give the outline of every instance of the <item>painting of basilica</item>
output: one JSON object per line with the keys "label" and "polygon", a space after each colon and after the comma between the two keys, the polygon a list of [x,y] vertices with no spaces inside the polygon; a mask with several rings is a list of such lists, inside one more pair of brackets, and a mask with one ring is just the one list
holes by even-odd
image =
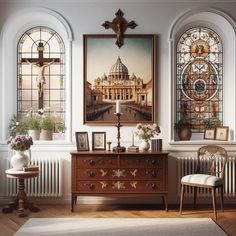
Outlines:
{"label": "painting of basilica", "polygon": [[115,44],[115,37],[111,35],[84,35],[84,93],[85,97],[84,104],[85,109],[84,114],[84,123],[108,124],[115,123],[117,118],[114,114],[116,111],[116,101],[120,100],[122,116],[120,120],[124,123],[136,124],[139,123],[153,123],[155,120],[154,102],[155,88],[154,84],[155,80],[155,35],[144,35],[138,36],[129,35],[124,37],[124,45],[119,49]]}

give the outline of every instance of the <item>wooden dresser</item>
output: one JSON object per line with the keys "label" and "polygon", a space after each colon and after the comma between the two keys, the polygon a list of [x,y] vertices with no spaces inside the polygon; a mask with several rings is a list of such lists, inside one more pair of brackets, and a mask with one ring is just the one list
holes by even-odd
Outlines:
{"label": "wooden dresser", "polygon": [[72,157],[71,166],[71,189],[72,193],[71,206],[71,211],[74,212],[74,206],[77,201],[77,196],[112,196],[117,197],[127,195],[127,197],[133,197],[136,195],[149,196],[154,195],[158,195],[162,196],[163,203],[167,211],[167,198],[168,190],[167,188],[168,184],[167,180],[168,162],[168,152],[123,152],[119,153],[106,151],[74,151],[70,153]]}

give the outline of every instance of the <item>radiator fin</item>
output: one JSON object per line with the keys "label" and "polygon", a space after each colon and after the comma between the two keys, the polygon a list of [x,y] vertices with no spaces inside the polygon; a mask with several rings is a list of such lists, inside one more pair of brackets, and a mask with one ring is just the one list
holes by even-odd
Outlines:
{"label": "radiator fin", "polygon": [[[25,189],[28,197],[58,197],[62,196],[62,159],[59,157],[41,158],[37,157],[31,159],[30,164],[31,165],[39,166],[40,173],[38,177],[34,178],[30,178],[25,181]],[[17,192],[17,180],[15,179],[9,179],[8,177],[7,182],[7,196],[16,196]],[[10,163],[8,163],[8,168],[11,168]]]}

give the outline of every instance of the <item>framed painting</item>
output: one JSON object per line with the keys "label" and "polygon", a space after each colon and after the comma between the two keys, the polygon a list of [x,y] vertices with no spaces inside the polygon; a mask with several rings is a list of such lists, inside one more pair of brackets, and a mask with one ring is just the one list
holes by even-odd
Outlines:
{"label": "framed painting", "polygon": [[204,139],[213,140],[215,139],[215,128],[208,128],[210,129],[205,129],[204,135]]}
{"label": "framed painting", "polygon": [[228,140],[228,136],[229,128],[228,126],[224,126],[220,127],[216,127],[216,133],[215,140],[223,141],[227,141]]}
{"label": "framed painting", "polygon": [[106,148],[106,132],[92,132],[92,150],[105,150]]}
{"label": "framed painting", "polygon": [[76,139],[77,151],[88,151],[89,149],[88,133],[89,132],[75,132]]}
{"label": "framed painting", "polygon": [[121,118],[121,122],[127,124],[148,123],[152,123],[156,122],[156,93],[155,89],[156,79],[156,35],[125,35],[124,40],[124,45],[119,49],[114,43],[116,35],[84,35],[84,124],[108,125],[117,123],[117,118],[114,114],[116,111],[116,101],[120,100]]}

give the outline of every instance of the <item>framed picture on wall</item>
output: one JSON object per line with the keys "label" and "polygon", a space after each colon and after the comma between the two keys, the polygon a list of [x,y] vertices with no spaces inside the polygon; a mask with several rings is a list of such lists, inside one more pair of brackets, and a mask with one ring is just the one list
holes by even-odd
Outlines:
{"label": "framed picture on wall", "polygon": [[105,150],[106,148],[106,132],[92,132],[92,150]]}
{"label": "framed picture on wall", "polygon": [[76,139],[77,151],[88,151],[89,149],[89,143],[88,136],[88,132],[77,132],[75,133]]}
{"label": "framed picture on wall", "polygon": [[228,140],[228,136],[229,128],[228,126],[223,126],[221,127],[216,127],[216,134],[215,139],[218,140],[222,141],[226,141]]}
{"label": "framed picture on wall", "polygon": [[215,128],[208,128],[210,129],[205,129],[204,135],[204,139],[213,140],[215,139]]}
{"label": "framed picture on wall", "polygon": [[84,98],[84,123],[100,125],[108,124],[114,124],[118,121],[115,115],[116,101],[119,100],[122,115],[121,122],[130,124],[145,123],[152,123],[156,122],[156,100],[155,98],[156,94],[155,90],[156,78],[156,61],[155,57],[156,47],[156,35],[124,35],[124,45],[119,49],[114,43],[116,35],[84,35]]}

